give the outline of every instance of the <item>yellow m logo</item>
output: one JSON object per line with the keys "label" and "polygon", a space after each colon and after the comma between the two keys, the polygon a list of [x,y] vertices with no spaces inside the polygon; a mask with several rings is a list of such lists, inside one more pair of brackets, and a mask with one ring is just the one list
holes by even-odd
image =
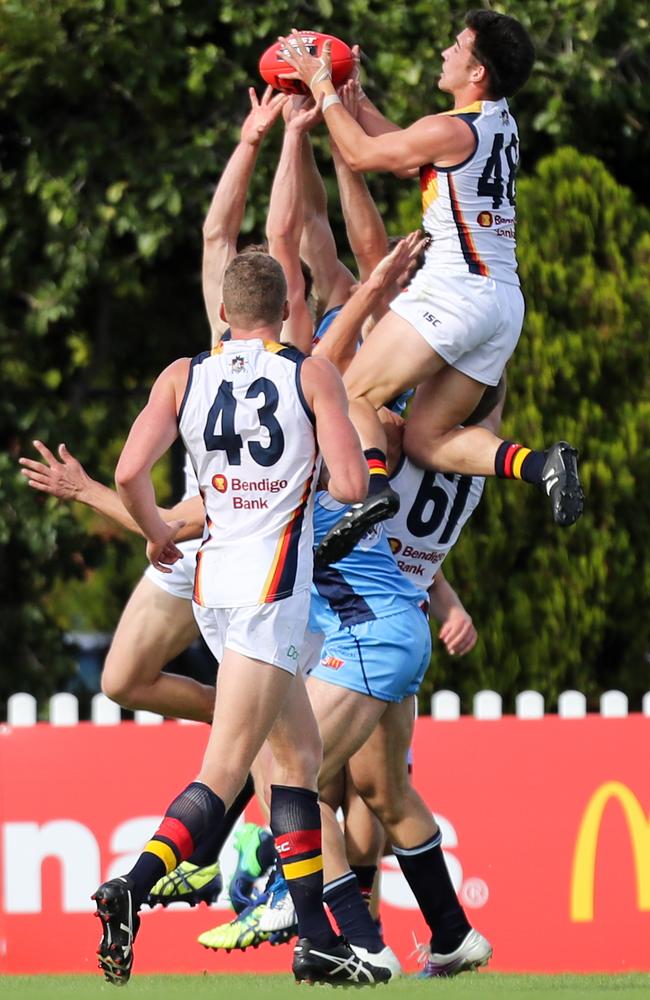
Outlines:
{"label": "yellow m logo", "polygon": [[577,922],[588,922],[594,919],[594,888],[597,845],[604,810],[611,799],[617,800],[623,811],[627,822],[637,874],[637,902],[639,910],[650,911],[650,817],[647,817],[633,792],[625,785],[615,780],[604,784],[593,794],[584,813],[577,837],[573,862],[570,907],[571,920]]}

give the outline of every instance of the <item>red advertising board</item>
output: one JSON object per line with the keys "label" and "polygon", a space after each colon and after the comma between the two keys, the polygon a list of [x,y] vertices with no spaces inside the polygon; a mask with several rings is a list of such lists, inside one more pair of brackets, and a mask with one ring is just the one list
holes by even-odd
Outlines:
{"label": "red advertising board", "polygon": [[[632,716],[622,719],[605,718],[478,721],[469,717],[448,723],[419,718],[415,738],[415,784],[440,821],[449,869],[472,923],[494,943],[494,970],[530,972],[650,971],[650,718]],[[10,973],[93,971],[98,932],[89,895],[103,879],[128,869],[170,800],[195,775],[206,737],[205,727],[170,724],[147,728],[128,723],[108,728],[85,724],[62,729],[45,724],[24,728],[0,727],[0,902],[0,971]],[[285,971],[290,967],[290,948],[265,946],[238,955],[203,950],[196,942],[197,935],[231,916],[226,903],[220,907],[145,911],[136,947],[136,972]],[[382,916],[387,937],[408,970],[414,968],[413,937],[426,942],[426,928],[393,859],[384,863]],[[225,851],[224,867],[233,866],[233,850]]]}

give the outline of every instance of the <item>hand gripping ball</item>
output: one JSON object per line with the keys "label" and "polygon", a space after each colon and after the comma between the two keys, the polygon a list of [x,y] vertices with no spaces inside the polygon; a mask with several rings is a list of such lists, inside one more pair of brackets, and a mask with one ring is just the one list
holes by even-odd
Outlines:
{"label": "hand gripping ball", "polygon": [[[320,57],[325,41],[331,40],[332,79],[334,86],[338,88],[348,79],[354,67],[354,58],[350,48],[346,43],[334,36],[317,32],[301,31],[299,33],[308,52],[315,57]],[[283,43],[278,41],[269,47],[263,54],[259,63],[259,71],[262,78],[275,89],[288,93],[299,94],[308,93],[308,88],[301,80],[289,79],[280,79],[280,74],[294,71],[293,67],[282,59]]]}

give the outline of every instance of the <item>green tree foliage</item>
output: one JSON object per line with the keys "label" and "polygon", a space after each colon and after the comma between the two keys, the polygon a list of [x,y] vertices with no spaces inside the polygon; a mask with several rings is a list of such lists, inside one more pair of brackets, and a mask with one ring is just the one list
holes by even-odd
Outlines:
{"label": "green tree foliage", "polygon": [[[0,603],[12,625],[0,634],[0,697],[12,690],[54,684],[61,631],[71,627],[110,628],[141,564],[140,547],[25,490],[12,463],[35,436],[53,444],[65,439],[94,475],[108,482],[125,433],[155,374],[176,356],[204,349],[208,334],[200,293],[200,227],[214,183],[234,144],[247,104],[246,87],[259,84],[256,63],[265,47],[294,24],[328,31],[363,45],[367,89],[385,111],[402,124],[449,105],[436,87],[441,51],[461,24],[466,5],[433,0],[384,4],[373,0],[243,3],[222,0],[3,0],[0,9],[0,358],[4,391],[0,399],[0,436],[6,456],[0,505]],[[540,59],[537,76],[515,102],[526,149],[523,170],[531,172],[539,155],[568,140],[601,157],[618,180],[626,180],[645,199],[648,153],[648,41],[646,5],[639,1],[515,0],[506,9],[526,22],[536,37]],[[269,140],[254,176],[244,230],[257,238],[262,232],[278,135]],[[384,216],[396,232],[412,210],[403,201],[404,183],[382,175],[371,180]],[[341,246],[345,246],[334,197],[332,214]]]}
{"label": "green tree foliage", "polygon": [[438,648],[424,696],[435,686],[462,691],[467,698],[483,685],[504,693],[512,710],[515,693],[528,687],[543,692],[552,705],[559,692],[572,686],[592,696],[615,686],[629,693],[638,711],[641,696],[650,686],[647,658],[650,647],[650,622],[646,611],[650,597],[650,350],[647,333],[650,317],[650,217],[596,160],[565,147],[540,163],[534,175],[518,186],[520,269],[527,305],[525,329],[508,371],[508,391],[503,434],[536,447],[564,438],[579,444],[587,501],[585,514],[574,528],[564,530],[553,526],[547,501],[525,484],[488,481],[483,501],[444,567],[472,615],[481,637],[478,647],[466,660],[452,661]]}

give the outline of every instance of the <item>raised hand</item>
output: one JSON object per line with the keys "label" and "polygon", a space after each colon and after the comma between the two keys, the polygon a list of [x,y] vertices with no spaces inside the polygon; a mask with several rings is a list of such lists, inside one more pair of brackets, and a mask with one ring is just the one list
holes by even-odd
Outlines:
{"label": "raised hand", "polygon": [[301,79],[316,97],[314,88],[318,83],[331,79],[331,44],[329,40],[324,43],[321,57],[315,57],[310,55],[299,32],[294,28],[289,36],[279,36],[279,40],[283,46],[281,53],[282,59],[294,67],[294,72],[279,75],[287,79]]}
{"label": "raised hand", "polygon": [[422,248],[425,241],[422,239],[420,231],[416,230],[400,241],[387,256],[382,259],[375,267],[370,277],[374,282],[380,284],[382,288],[387,288],[394,283],[401,283],[401,277],[407,274]]}
{"label": "raised hand", "polygon": [[283,114],[286,128],[302,133],[307,132],[322,120],[321,106],[322,99],[315,103],[312,97],[308,96],[295,96],[283,106]]}
{"label": "raised hand", "polygon": [[93,482],[81,464],[67,449],[64,443],[59,445],[58,451],[60,462],[42,442],[35,440],[32,444],[43,458],[43,462],[23,457],[19,458],[21,473],[27,480],[29,487],[54,496],[61,500],[80,500],[84,490]]}
{"label": "raised hand", "polygon": [[273,94],[273,88],[268,85],[260,101],[253,87],[249,88],[249,94],[251,105],[251,110],[242,125],[240,137],[242,142],[252,145],[259,144],[278,118],[288,100],[288,95],[281,93]]}

